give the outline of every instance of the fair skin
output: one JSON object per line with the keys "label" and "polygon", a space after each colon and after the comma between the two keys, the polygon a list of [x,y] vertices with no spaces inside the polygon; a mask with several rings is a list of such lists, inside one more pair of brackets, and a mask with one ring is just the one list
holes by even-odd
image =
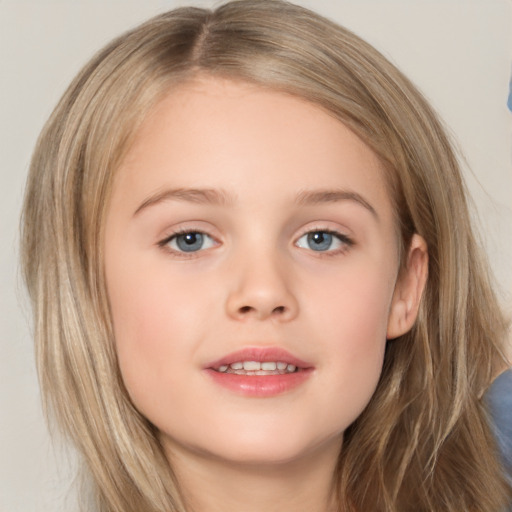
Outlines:
{"label": "fair skin", "polygon": [[[307,101],[251,85],[203,76],[172,90],[145,120],[116,176],[105,227],[105,271],[120,367],[125,385],[136,407],[158,428],[164,449],[174,468],[187,501],[194,511],[326,511],[332,509],[331,481],[345,430],[360,414],[374,393],[381,371],[386,340],[400,336],[413,325],[426,276],[427,252],[423,240],[416,235],[406,256],[407,270],[398,276],[398,236],[383,169],[376,155],[341,123]],[[269,363],[262,375],[232,375],[239,362]],[[294,364],[279,372],[274,363]]]}

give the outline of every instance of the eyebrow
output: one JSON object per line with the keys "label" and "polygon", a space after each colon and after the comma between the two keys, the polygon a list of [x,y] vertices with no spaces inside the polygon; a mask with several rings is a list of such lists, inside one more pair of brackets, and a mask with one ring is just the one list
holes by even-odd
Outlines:
{"label": "eyebrow", "polygon": [[326,190],[322,190],[304,191],[299,193],[296,199],[296,203],[301,206],[306,206],[327,203],[334,203],[342,201],[353,201],[359,204],[369,211],[378,221],[379,217],[377,212],[373,206],[360,194],[356,192],[344,190],[333,190],[330,189]]}
{"label": "eyebrow", "polygon": [[190,202],[200,204],[207,204],[225,206],[233,203],[235,199],[222,189],[196,188],[177,188],[162,191],[152,195],[142,202],[142,204],[134,211],[134,216],[143,210],[149,207],[165,201],[172,200]]}
{"label": "eyebrow", "polygon": [[[143,210],[149,207],[169,200],[173,200],[212,205],[223,206],[231,205],[235,202],[235,198],[223,189],[199,188],[178,188],[174,189],[169,189],[155,193],[142,202],[140,206],[134,211],[134,217]],[[378,221],[379,217],[375,209],[361,194],[352,191],[327,189],[325,190],[316,190],[300,192],[295,199],[295,203],[300,206],[308,206],[326,203],[334,203],[344,201],[354,201],[367,209]]]}

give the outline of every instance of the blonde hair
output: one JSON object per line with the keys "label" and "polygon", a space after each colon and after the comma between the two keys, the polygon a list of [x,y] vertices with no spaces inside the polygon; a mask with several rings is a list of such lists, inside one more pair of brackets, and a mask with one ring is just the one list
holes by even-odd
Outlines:
{"label": "blonde hair", "polygon": [[228,3],[213,11],[185,7],[160,15],[115,40],[90,61],[69,87],[43,130],[33,156],[23,212],[22,254],[24,274],[34,309],[37,362],[46,408],[80,451],[93,480],[98,511],[107,512],[165,512],[185,510],[173,472],[161,449],[155,429],[133,406],[124,387],[117,364],[103,273],[102,228],[113,176],[145,115],[174,86],[200,73],[249,82],[304,98],[318,105],[352,129],[385,162],[404,251],[413,233],[420,233],[429,247],[429,276],[418,319],[411,332],[388,343],[381,380],[370,404],[346,433],[337,471],[337,489],[340,511],[498,511],[510,495],[498,461],[481,396],[502,363],[501,347],[507,327],[490,285],[486,266],[472,234],[460,169],[440,121],[415,87],[377,51],[347,30],[303,8],[277,0],[242,0]]}

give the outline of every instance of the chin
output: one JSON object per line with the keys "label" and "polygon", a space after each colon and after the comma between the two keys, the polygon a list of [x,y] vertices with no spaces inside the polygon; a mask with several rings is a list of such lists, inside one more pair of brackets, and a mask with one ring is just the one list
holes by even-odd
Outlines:
{"label": "chin", "polygon": [[261,447],[256,445],[250,446],[238,446],[233,449],[219,453],[219,457],[237,464],[258,466],[265,465],[280,465],[293,463],[303,458],[309,450],[303,446],[299,446]]}
{"label": "chin", "polygon": [[273,431],[263,428],[256,428],[249,431],[240,429],[224,429],[221,435],[217,435],[211,430],[207,440],[203,438],[199,443],[191,439],[179,441],[167,439],[168,443],[164,442],[170,448],[171,453],[176,449],[194,453],[198,457],[233,465],[262,466],[280,466],[298,463],[323,452],[328,452],[332,455],[333,449],[337,453],[341,447],[343,434],[339,432],[333,433],[327,433],[323,436],[312,436],[297,429],[288,428],[286,433]]}

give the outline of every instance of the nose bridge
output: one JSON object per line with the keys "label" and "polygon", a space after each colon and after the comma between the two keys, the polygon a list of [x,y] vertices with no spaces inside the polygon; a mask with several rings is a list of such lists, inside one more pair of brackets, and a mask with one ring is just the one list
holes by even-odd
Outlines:
{"label": "nose bridge", "polygon": [[237,319],[256,318],[261,320],[271,317],[286,321],[294,318],[298,310],[298,304],[295,296],[291,289],[290,274],[290,267],[276,248],[266,247],[253,248],[247,247],[238,254],[230,269],[231,279],[231,284],[226,306],[228,314],[232,317]]}

